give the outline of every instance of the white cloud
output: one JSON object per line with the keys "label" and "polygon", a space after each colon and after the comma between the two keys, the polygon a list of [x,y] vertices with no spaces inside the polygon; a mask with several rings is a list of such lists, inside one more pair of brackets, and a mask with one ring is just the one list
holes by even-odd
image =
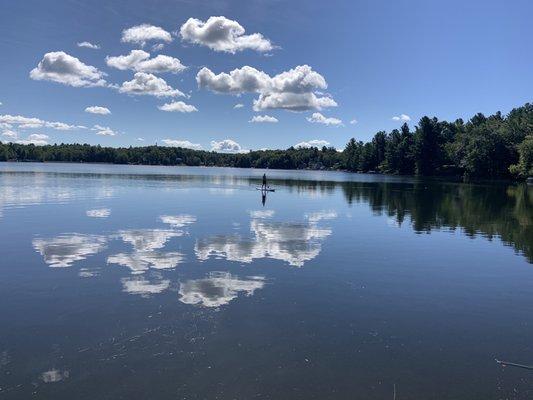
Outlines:
{"label": "white cloud", "polygon": [[309,122],[313,123],[317,123],[326,125],[337,126],[342,126],[343,124],[341,119],[330,117],[326,117],[320,113],[318,112],[314,112],[311,117],[306,118]]}
{"label": "white cloud", "polygon": [[152,51],[156,52],[159,51],[160,51],[164,48],[164,44],[162,43],[158,43],[160,44],[155,44],[151,47]]}
{"label": "white cloud", "polygon": [[357,124],[358,123],[357,118],[356,120],[355,118],[351,120],[350,123],[350,124],[354,125],[352,124]]}
{"label": "white cloud", "polygon": [[191,149],[196,150],[202,150],[202,146],[200,144],[196,144],[186,140],[185,140],[163,139],[162,141],[165,145],[173,147],[178,147]]}
{"label": "white cloud", "polygon": [[212,72],[209,68],[204,67],[197,73],[196,80],[200,88],[204,88],[218,93],[229,94],[239,94],[248,92],[253,93],[258,93],[269,88],[272,79],[269,75],[250,66],[244,66],[241,68],[232,70],[228,73],[223,72],[217,75]]}
{"label": "white cloud", "polygon": [[410,116],[409,116],[405,114],[401,114],[400,116],[396,116],[392,117],[392,120],[397,121],[407,122],[411,120]]}
{"label": "white cloud", "polygon": [[313,93],[271,93],[267,94],[261,94],[257,100],[254,100],[253,107],[255,111],[258,111],[272,109],[280,109],[298,112],[312,110],[322,110],[323,108],[336,107],[337,103],[330,97],[318,97]]}
{"label": "white cloud", "polygon": [[306,141],[298,143],[293,147],[298,148],[305,148],[316,147],[320,148],[324,146],[328,146],[331,144],[330,143],[324,140],[319,140],[315,139],[315,140]]}
{"label": "white cloud", "polygon": [[307,65],[301,65],[272,77],[264,72],[248,66],[233,70],[228,73],[215,74],[209,69],[205,67],[198,72],[196,78],[199,88],[204,88],[217,93],[229,94],[258,93],[259,97],[254,102],[254,110],[258,111],[270,109],[282,109],[293,111],[320,110],[324,108],[337,106],[336,101],[327,95],[317,95],[316,90],[328,88],[324,77]]}
{"label": "white cloud", "polygon": [[238,297],[239,293],[243,293],[247,297],[253,295],[255,291],[263,288],[265,284],[264,277],[258,276],[254,276],[241,279],[226,272],[210,272],[207,278],[191,280],[180,282],[179,295],[179,301],[186,304],[199,305],[206,307],[218,307],[227,304]]}
{"label": "white cloud", "polygon": [[83,129],[86,127],[79,125],[71,125],[61,122],[55,122],[42,120],[38,118],[32,117],[27,117],[19,115],[0,115],[0,124],[5,125],[7,128],[13,125],[17,125],[21,129],[43,128],[44,127],[59,130],[66,130]]}
{"label": "white cloud", "polygon": [[51,267],[69,267],[76,261],[85,260],[88,256],[96,254],[105,248],[107,241],[105,237],[94,235],[70,234],[72,235],[63,235],[49,239],[33,239],[33,248],[42,255],[45,262]]}
{"label": "white cloud", "polygon": [[144,140],[145,142],[145,139],[141,137],[136,138],[135,140],[143,142]]}
{"label": "white cloud", "polygon": [[234,54],[237,52],[249,49],[261,52],[271,51],[275,48],[269,40],[259,33],[245,35],[245,30],[237,21],[231,20],[223,16],[216,17],[212,16],[205,22],[195,18],[190,18],[180,27],[180,35],[183,40],[208,47],[212,50],[226,52]]}
{"label": "white cloud", "polygon": [[107,208],[102,208],[104,209],[98,209],[88,210],[87,209],[86,214],[88,217],[97,218],[106,218],[110,216],[111,212],[111,210]]}
{"label": "white cloud", "polygon": [[230,139],[224,139],[226,140],[218,141],[211,141],[211,151],[220,152],[235,153],[239,153],[248,152],[242,148],[240,144]]}
{"label": "white cloud", "polygon": [[146,72],[159,73],[167,72],[176,73],[180,72],[186,69],[187,67],[183,65],[179,59],[165,55],[157,55],[156,57],[143,61],[138,64],[135,69],[138,71]]}
{"label": "white cloud", "polygon": [[243,108],[244,106],[244,104],[240,103],[236,104],[235,104],[233,108],[236,109]]}
{"label": "white cloud", "polygon": [[180,72],[186,69],[179,59],[165,55],[158,55],[152,59],[147,51],[140,50],[132,50],[128,55],[116,56],[106,56],[106,62],[108,66],[122,70],[130,69],[138,72],[157,73],[171,72],[176,73]]}
{"label": "white cloud", "polygon": [[175,102],[167,103],[161,106],[158,106],[158,109],[169,112],[174,112],[189,113],[198,111],[196,107],[192,105],[187,104],[181,101],[179,101]]}
{"label": "white cloud", "polygon": [[164,42],[168,43],[172,41],[172,37],[170,33],[163,29],[163,28],[147,24],[142,24],[123,30],[122,35],[121,41],[125,43],[131,43],[138,44],[143,46],[149,41],[155,41]]}
{"label": "white cloud", "polygon": [[128,55],[114,56],[106,56],[106,64],[111,67],[121,70],[134,69],[142,61],[150,58],[150,54],[148,52],[141,50],[132,50]]}
{"label": "white cloud", "polygon": [[99,125],[94,125],[94,127],[90,129],[97,132],[96,134],[100,136],[115,136],[117,133],[109,127],[107,127]]}
{"label": "white cloud", "polygon": [[91,106],[86,108],[85,107],[85,112],[95,114],[106,115],[111,114],[110,110],[108,108],[99,106]]}
{"label": "white cloud", "polygon": [[45,80],[52,81],[71,86],[76,87],[105,86],[106,82],[103,78],[106,75],[95,67],[83,63],[79,59],[59,50],[58,52],[50,52],[45,54],[37,67],[30,71],[30,77],[35,80]]}
{"label": "white cloud", "polygon": [[32,134],[27,137],[27,139],[19,140],[16,143],[25,145],[32,144],[36,146],[43,146],[48,144],[48,142],[49,136],[48,136],[44,134]]}
{"label": "white cloud", "polygon": [[264,116],[258,115],[256,116],[255,116],[248,122],[263,123],[277,123],[278,121],[278,119],[274,117],[267,115],[262,115]]}
{"label": "white cloud", "polygon": [[94,44],[87,41],[82,41],[84,42],[78,42],[77,45],[79,47],[94,49],[100,49],[100,45]]}
{"label": "white cloud", "polygon": [[158,97],[169,97],[186,96],[180,90],[172,88],[163,78],[159,78],[152,74],[141,72],[134,73],[134,79],[130,81],[125,81],[119,89],[119,92],[135,95],[150,95]]}
{"label": "white cloud", "polygon": [[1,135],[6,138],[11,139],[16,139],[18,138],[18,134],[14,131],[8,129],[8,130],[3,131]]}

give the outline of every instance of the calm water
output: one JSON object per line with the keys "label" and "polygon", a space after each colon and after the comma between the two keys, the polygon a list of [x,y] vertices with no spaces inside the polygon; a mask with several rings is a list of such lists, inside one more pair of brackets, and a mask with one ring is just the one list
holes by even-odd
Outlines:
{"label": "calm water", "polygon": [[264,206],[258,186],[262,170],[0,163],[0,399],[394,399],[533,399],[533,371],[497,365],[494,358],[533,365],[533,187],[496,185],[471,185],[341,173],[268,171],[277,192],[268,194]]}

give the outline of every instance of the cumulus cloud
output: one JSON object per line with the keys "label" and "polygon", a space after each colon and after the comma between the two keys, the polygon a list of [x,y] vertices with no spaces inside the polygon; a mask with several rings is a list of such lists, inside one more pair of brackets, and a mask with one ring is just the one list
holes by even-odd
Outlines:
{"label": "cumulus cloud", "polygon": [[18,138],[18,134],[14,131],[8,129],[4,131],[3,131],[1,135],[2,137],[10,139],[16,139]]}
{"label": "cumulus cloud", "polygon": [[206,67],[203,67],[197,74],[196,78],[199,88],[204,88],[219,93],[228,94],[257,93],[268,89],[272,79],[269,75],[250,66],[244,66],[244,67],[232,70],[228,73],[224,73],[216,74]]}
{"label": "cumulus cloud", "polygon": [[38,118],[32,117],[27,117],[19,115],[7,115],[0,115],[0,124],[4,125],[8,127],[15,125],[22,129],[42,128],[44,127],[53,129],[58,130],[66,130],[83,129],[86,127],[79,125],[72,125],[61,122],[46,121]]}
{"label": "cumulus cloud", "polygon": [[322,124],[330,126],[342,126],[343,124],[341,119],[330,117],[326,117],[322,114],[318,112],[314,112],[311,117],[306,118],[309,122]]}
{"label": "cumulus cloud", "polygon": [[393,115],[392,120],[397,121],[407,122],[411,120],[410,116],[409,116],[405,114],[401,114],[398,116],[394,116]]}
{"label": "cumulus cloud", "polygon": [[226,140],[218,141],[211,141],[211,151],[219,152],[236,153],[240,153],[248,151],[242,148],[240,144],[230,139],[224,139]]}
{"label": "cumulus cloud", "polygon": [[180,35],[183,40],[196,44],[205,46],[213,50],[234,54],[237,52],[249,49],[261,52],[271,51],[275,48],[270,41],[261,34],[257,33],[246,35],[245,30],[237,21],[231,20],[223,16],[212,16],[205,22],[195,18],[190,18],[180,27]]}
{"label": "cumulus cloud", "polygon": [[36,146],[43,146],[48,144],[48,142],[49,136],[48,136],[44,134],[32,134],[27,137],[27,139],[19,140],[18,139],[16,143],[25,145],[32,144]]}
{"label": "cumulus cloud", "polygon": [[319,140],[315,139],[315,140],[306,141],[298,143],[293,147],[298,148],[307,148],[316,147],[320,148],[324,146],[328,146],[331,144],[330,143],[324,140]]}
{"label": "cumulus cloud", "polygon": [[178,147],[191,149],[196,150],[202,150],[202,146],[200,144],[196,144],[186,140],[185,140],[163,139],[162,141],[165,145],[173,147]]}
{"label": "cumulus cloud", "polygon": [[181,101],[179,101],[175,102],[167,103],[161,106],[158,106],[158,109],[169,112],[174,112],[189,113],[198,111],[196,107],[192,105],[187,104]]}
{"label": "cumulus cloud", "polygon": [[202,68],[197,74],[196,79],[199,87],[218,93],[229,94],[258,93],[259,97],[254,102],[254,110],[258,111],[270,109],[282,109],[293,111],[320,110],[324,108],[337,106],[336,102],[329,96],[315,93],[318,90],[328,88],[324,77],[307,65],[301,65],[272,77],[264,72],[248,66],[232,70],[228,73],[223,73],[216,74],[206,67]]}
{"label": "cumulus cloud", "polygon": [[47,80],[75,87],[80,87],[103,86],[107,84],[104,78],[105,74],[93,66],[87,65],[82,62],[77,58],[70,55],[62,51],[46,53],[41,61],[39,62],[37,67],[30,71],[30,78],[36,80]]}
{"label": "cumulus cloud", "polygon": [[150,54],[148,52],[141,50],[132,50],[128,55],[114,56],[106,56],[106,64],[111,67],[121,70],[135,69],[135,68],[140,62],[150,58]]}
{"label": "cumulus cloud", "polygon": [[162,73],[166,72],[177,73],[186,69],[179,59],[165,55],[158,55],[154,58],[150,58],[150,53],[142,50],[132,50],[128,55],[116,56],[106,56],[106,62],[108,66],[121,70],[126,70],[130,69],[138,72],[157,73]]}
{"label": "cumulus cloud", "polygon": [[358,123],[357,119],[352,119],[350,122],[350,124],[354,125],[352,124],[357,124]]}
{"label": "cumulus cloud", "polygon": [[235,104],[233,108],[236,109],[243,108],[244,106],[244,104],[240,103],[236,104]]}
{"label": "cumulus cloud", "polygon": [[255,111],[258,111],[270,109],[280,109],[298,112],[312,110],[322,110],[323,108],[336,107],[337,103],[330,97],[319,97],[314,93],[271,93],[267,94],[261,94],[257,100],[254,100],[253,107]]}
{"label": "cumulus cloud", "polygon": [[265,284],[264,277],[258,276],[254,276],[241,279],[226,272],[210,272],[207,278],[190,280],[180,283],[179,294],[179,301],[186,304],[197,305],[208,307],[219,307],[227,304],[238,297],[239,293],[243,293],[246,296],[252,296],[255,291],[263,288]]}
{"label": "cumulus cloud", "polygon": [[149,41],[153,41],[164,42],[168,43],[172,41],[172,38],[171,34],[162,28],[148,24],[142,24],[123,30],[122,35],[121,41],[125,43],[131,43],[138,44],[143,46]]}
{"label": "cumulus cloud", "polygon": [[94,235],[71,234],[69,235],[61,235],[57,237],[49,239],[33,239],[33,248],[42,255],[45,262],[51,267],[70,267],[74,262],[83,260],[92,255],[96,254],[105,248],[107,241],[105,237]]}
{"label": "cumulus cloud", "polygon": [[100,45],[94,44],[87,41],[82,41],[84,42],[78,42],[77,45],[79,47],[94,49],[100,49]]}
{"label": "cumulus cloud", "polygon": [[259,115],[258,116],[254,116],[249,122],[260,123],[277,123],[278,121],[278,119],[274,117],[267,115],[262,115],[264,116]]}
{"label": "cumulus cloud", "polygon": [[97,132],[95,133],[100,136],[115,136],[117,133],[109,127],[107,127],[99,125],[94,125],[94,127],[90,129]]}
{"label": "cumulus cloud", "polygon": [[179,90],[173,88],[163,79],[149,73],[137,72],[132,80],[123,82],[118,92],[136,95],[150,95],[158,97],[170,97],[185,96],[185,94]]}
{"label": "cumulus cloud", "polygon": [[85,112],[95,114],[106,115],[111,114],[110,110],[108,108],[100,106],[91,106],[86,108],[85,107]]}

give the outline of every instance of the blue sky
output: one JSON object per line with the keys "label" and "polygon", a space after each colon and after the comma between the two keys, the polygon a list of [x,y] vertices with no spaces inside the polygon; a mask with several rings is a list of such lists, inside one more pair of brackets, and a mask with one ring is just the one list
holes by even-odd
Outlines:
{"label": "blue sky", "polygon": [[[283,148],[316,140],[342,149],[350,137],[367,141],[379,130],[392,130],[409,117],[413,126],[423,114],[443,119],[468,118],[477,112],[506,112],[533,99],[532,3],[527,1],[308,1],[277,1],[257,0],[235,1],[107,1],[103,4],[86,1],[37,1],[4,2],[0,15],[0,51],[3,56],[0,65],[0,140],[40,143],[78,142],[114,146],[136,146],[157,143],[237,151],[265,148]],[[108,108],[110,114],[97,114],[84,111],[93,106]],[[127,55],[133,50],[137,60],[108,58]],[[78,46],[82,41],[97,45],[97,49]],[[259,115],[264,122],[249,122]]]}

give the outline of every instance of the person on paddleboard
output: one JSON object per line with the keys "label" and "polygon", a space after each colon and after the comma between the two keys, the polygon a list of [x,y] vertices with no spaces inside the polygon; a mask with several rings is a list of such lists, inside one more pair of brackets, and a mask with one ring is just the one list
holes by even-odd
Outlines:
{"label": "person on paddleboard", "polygon": [[267,189],[267,182],[266,173],[263,174],[262,183],[262,189],[265,190]]}

